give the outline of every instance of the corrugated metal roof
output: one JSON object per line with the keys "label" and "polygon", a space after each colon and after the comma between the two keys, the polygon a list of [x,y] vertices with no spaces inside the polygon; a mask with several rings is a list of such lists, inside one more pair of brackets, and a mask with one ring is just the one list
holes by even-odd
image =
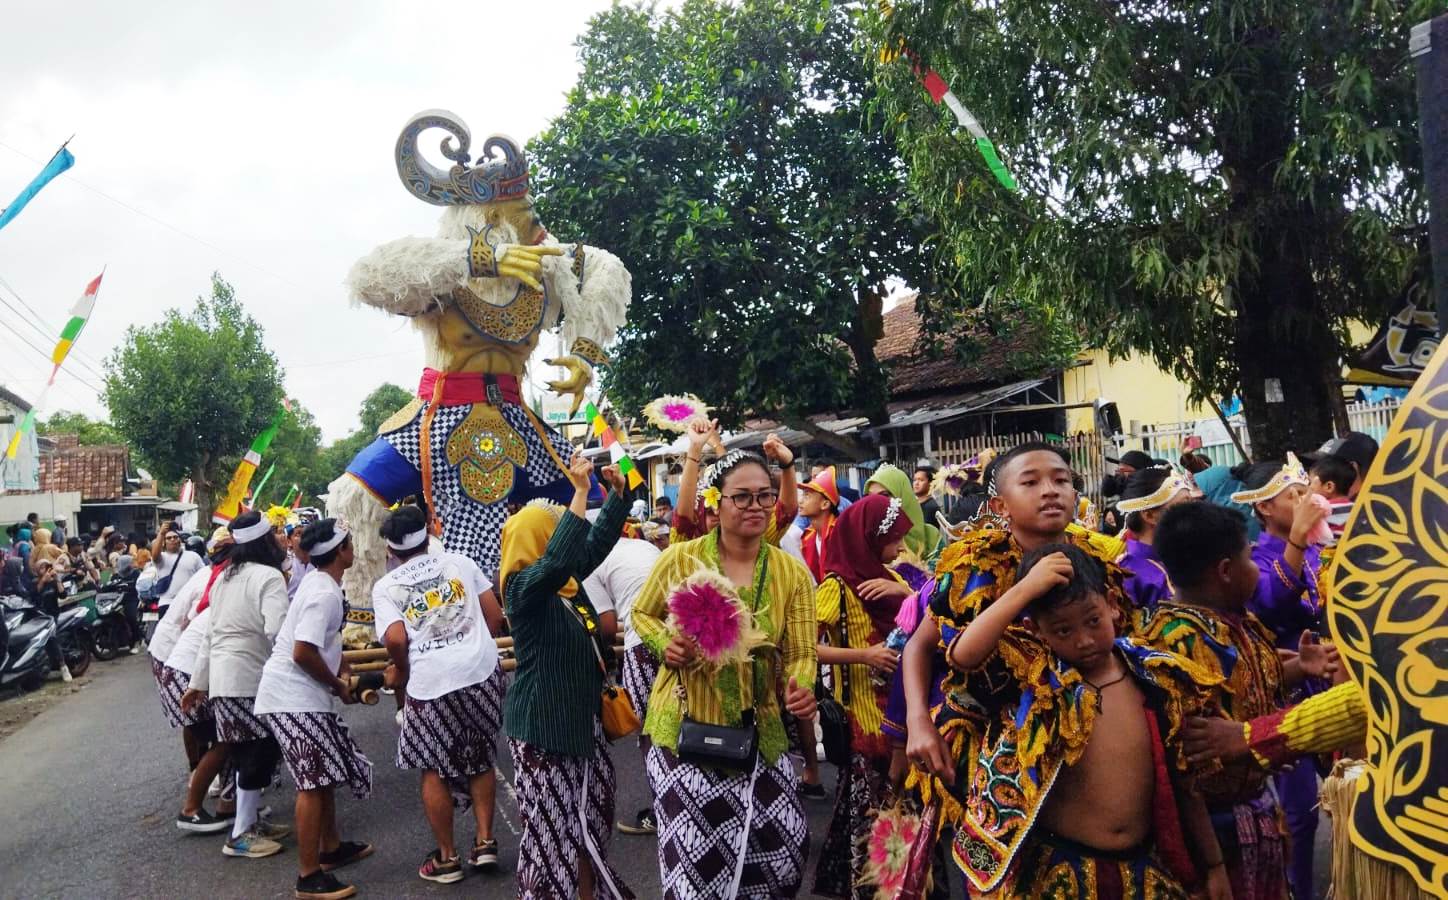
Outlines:
{"label": "corrugated metal roof", "polygon": [[1046,379],[1030,379],[984,390],[906,404],[891,414],[889,423],[881,427],[882,430],[906,428],[931,423],[943,422],[979,411],[1044,384]]}

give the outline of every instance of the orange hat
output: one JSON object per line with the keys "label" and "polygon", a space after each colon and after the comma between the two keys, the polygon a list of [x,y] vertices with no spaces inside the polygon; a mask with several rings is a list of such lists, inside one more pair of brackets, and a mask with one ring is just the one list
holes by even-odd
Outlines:
{"label": "orange hat", "polygon": [[837,509],[841,506],[841,500],[836,481],[835,468],[830,466],[816,476],[812,480],[801,485],[802,489],[812,490],[825,497]]}

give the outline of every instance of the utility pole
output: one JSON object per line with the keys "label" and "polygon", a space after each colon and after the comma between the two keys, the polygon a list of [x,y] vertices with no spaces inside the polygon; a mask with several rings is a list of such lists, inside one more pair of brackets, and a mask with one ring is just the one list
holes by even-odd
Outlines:
{"label": "utility pole", "polygon": [[1420,138],[1423,150],[1424,179],[1429,209],[1430,243],[1432,263],[1432,294],[1437,315],[1438,333],[1441,338],[1448,327],[1448,13],[1414,26],[1410,36],[1410,54],[1415,59]]}

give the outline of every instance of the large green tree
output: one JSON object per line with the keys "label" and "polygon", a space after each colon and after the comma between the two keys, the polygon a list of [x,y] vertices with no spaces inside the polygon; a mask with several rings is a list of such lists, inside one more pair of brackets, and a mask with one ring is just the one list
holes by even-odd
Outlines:
{"label": "large green tree", "polygon": [[282,400],[282,371],[265,343],[262,329],[245,311],[230,285],[218,275],[213,275],[210,296],[199,297],[189,314],[170,309],[157,324],[129,328],[121,345],[105,360],[105,399],[117,430],[144,456],[158,478],[171,483],[192,477],[202,521],[209,519],[214,490],[224,490],[236,460],[271,421]]}
{"label": "large green tree", "polygon": [[839,4],[785,0],[689,0],[671,12],[623,4],[595,17],[578,41],[582,72],[563,113],[530,146],[542,219],[562,239],[584,239],[618,254],[633,274],[633,304],[606,374],[606,390],[622,408],[634,410],[664,392],[693,391],[717,407],[727,423],[760,412],[813,431],[803,417],[811,411],[854,407],[884,417],[885,375],[874,354],[887,280],[928,286],[920,246],[923,226],[906,199],[902,165],[891,142],[865,114],[873,92],[866,62],[856,48],[853,12]]}
{"label": "large green tree", "polygon": [[411,401],[415,395],[403,388],[391,383],[384,383],[364,398],[359,410],[360,427],[355,431],[331,445],[323,452],[320,469],[326,478],[317,493],[325,490],[325,484],[343,473],[353,457],[375,439],[377,430],[384,421]]}
{"label": "large green tree", "polygon": [[[1444,9],[1443,0],[1220,0],[1185,3],[1129,0],[919,0],[897,3],[892,14],[872,14],[867,54],[903,43],[916,63],[936,69],[990,133],[1022,187],[1018,195],[1007,192],[990,176],[968,136],[921,90],[909,58],[880,65],[881,117],[896,127],[918,201],[939,227],[940,257],[959,294],[1009,298],[1025,310],[1065,309],[1090,340],[1116,351],[1141,350],[1195,385],[1197,396],[1241,394],[1255,455],[1267,458],[1322,442],[1341,410],[1340,367],[1351,319],[1376,320],[1399,298],[1422,289],[1426,220],[1408,39],[1410,25]],[[926,312],[937,327],[954,312],[926,300]]]}

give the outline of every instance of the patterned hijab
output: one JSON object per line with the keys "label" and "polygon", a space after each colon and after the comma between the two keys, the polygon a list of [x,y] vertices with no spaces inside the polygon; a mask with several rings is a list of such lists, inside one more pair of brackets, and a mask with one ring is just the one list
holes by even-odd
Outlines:
{"label": "patterned hijab", "polygon": [[863,582],[876,578],[894,578],[892,574],[880,557],[882,549],[891,541],[905,538],[913,525],[904,511],[903,502],[877,494],[866,496],[841,513],[824,546],[822,566],[826,574],[835,574],[855,593]]}
{"label": "patterned hijab", "polygon": [[[552,510],[539,505],[527,505],[508,518],[503,527],[501,547],[500,589],[506,597],[506,584],[511,576],[537,562],[543,555],[558,523],[558,518]],[[579,583],[572,578],[558,591],[559,595],[570,600],[579,592]]]}

